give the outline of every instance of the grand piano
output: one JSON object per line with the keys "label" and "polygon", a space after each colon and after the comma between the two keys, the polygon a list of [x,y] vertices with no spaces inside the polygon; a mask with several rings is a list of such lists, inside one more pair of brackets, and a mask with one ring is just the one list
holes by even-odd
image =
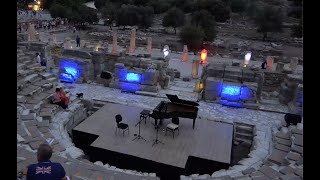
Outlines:
{"label": "grand piano", "polygon": [[155,125],[158,125],[158,120],[160,120],[160,124],[162,119],[172,118],[173,117],[177,117],[188,118],[193,119],[193,130],[195,125],[195,121],[197,117],[198,109],[199,104],[195,102],[179,99],[177,95],[166,94],[166,95],[171,102],[163,101],[160,102],[153,111],[153,113],[149,116],[155,119]]}

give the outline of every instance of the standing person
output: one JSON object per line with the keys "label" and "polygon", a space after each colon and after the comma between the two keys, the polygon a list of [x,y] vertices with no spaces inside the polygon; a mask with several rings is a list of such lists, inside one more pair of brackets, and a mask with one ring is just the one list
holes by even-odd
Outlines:
{"label": "standing person", "polygon": [[77,32],[76,31],[76,27],[73,27],[73,33]]}
{"label": "standing person", "polygon": [[28,177],[25,179],[30,180],[67,180],[71,179],[67,176],[65,171],[63,167],[60,163],[51,162],[50,159],[52,155],[53,151],[51,146],[48,144],[40,144],[38,149],[37,152],[37,157],[38,163],[32,164],[28,166],[26,172],[23,173]]}
{"label": "standing person", "polygon": [[267,61],[265,59],[264,61],[261,65],[261,69],[266,69],[267,63]]}
{"label": "standing person", "polygon": [[39,64],[41,63],[41,58],[38,52],[36,54],[36,63],[40,63]]}
{"label": "standing person", "polygon": [[80,47],[80,39],[79,35],[77,35],[76,40],[77,47]]}

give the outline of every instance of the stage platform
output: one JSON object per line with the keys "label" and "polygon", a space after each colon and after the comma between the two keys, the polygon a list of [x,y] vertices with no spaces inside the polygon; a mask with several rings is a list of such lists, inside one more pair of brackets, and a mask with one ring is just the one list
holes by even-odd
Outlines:
{"label": "stage platform", "polygon": [[[141,121],[141,134],[147,141],[141,139],[132,141],[135,137],[134,134],[138,134],[138,126],[134,126],[139,122],[140,112],[144,109],[137,107],[129,106],[111,103],[108,103],[73,129],[77,131],[94,135],[97,137],[90,146],[137,157],[180,168],[185,168],[189,156],[210,160],[223,163],[230,164],[231,160],[233,129],[233,124],[223,123],[196,118],[195,129],[192,129],[192,119],[180,118],[179,133],[175,132],[174,139],[169,131],[165,137],[165,128],[167,124],[171,122],[171,119],[164,119],[157,138],[165,144],[152,145],[156,136],[156,131],[153,124],[154,118],[147,119],[147,123]],[[116,126],[115,117],[116,114],[121,114],[123,118],[123,123],[129,124],[129,136],[126,131],[124,137],[122,131],[115,133]]]}

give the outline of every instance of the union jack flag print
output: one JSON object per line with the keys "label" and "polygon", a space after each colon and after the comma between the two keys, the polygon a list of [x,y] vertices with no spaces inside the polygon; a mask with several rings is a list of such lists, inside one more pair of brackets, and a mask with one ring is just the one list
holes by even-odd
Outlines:
{"label": "union jack flag print", "polygon": [[51,166],[46,167],[44,166],[40,167],[37,167],[36,170],[36,174],[41,174],[39,173],[43,174],[47,174],[45,173],[50,174],[51,174]]}

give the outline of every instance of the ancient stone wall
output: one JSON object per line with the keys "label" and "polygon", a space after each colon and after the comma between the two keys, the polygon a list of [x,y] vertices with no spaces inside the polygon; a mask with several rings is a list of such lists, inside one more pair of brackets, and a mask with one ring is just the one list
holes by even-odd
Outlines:
{"label": "ancient stone wall", "polygon": [[279,90],[280,87],[282,82],[283,82],[287,75],[286,74],[272,71],[264,71],[264,80],[263,84],[262,91],[268,92],[272,92],[278,90]]}

